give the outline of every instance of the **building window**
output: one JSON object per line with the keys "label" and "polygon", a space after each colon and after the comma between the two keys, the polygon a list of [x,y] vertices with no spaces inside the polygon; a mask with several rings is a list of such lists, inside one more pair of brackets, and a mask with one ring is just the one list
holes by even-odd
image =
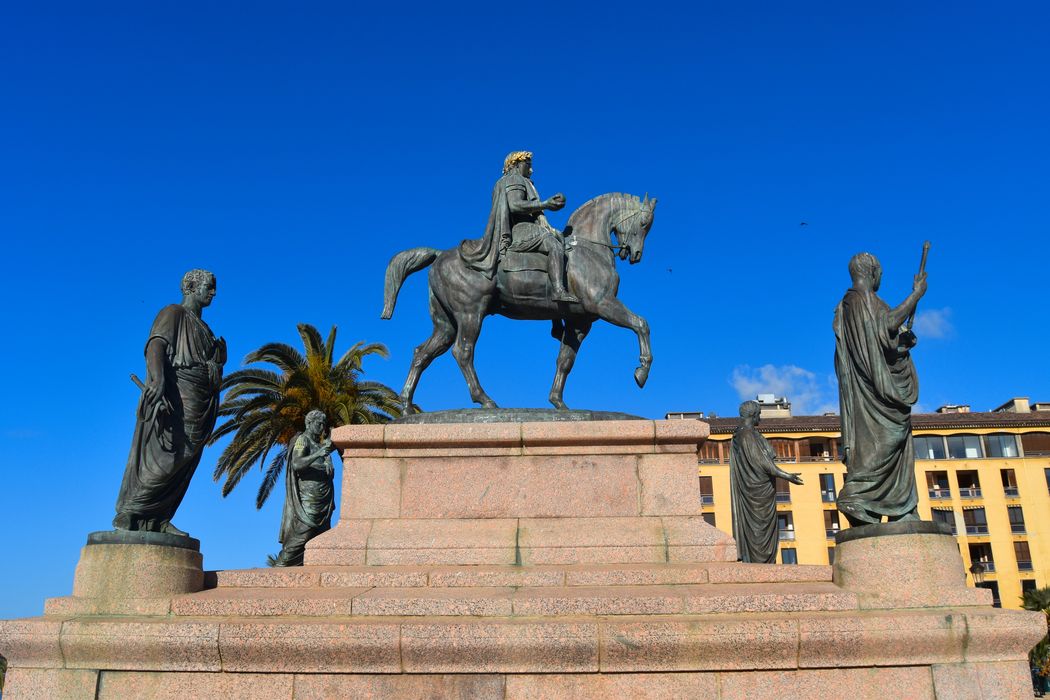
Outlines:
{"label": "building window", "polygon": [[834,565],[835,559],[835,547],[827,547],[828,555],[828,561],[830,565]]}
{"label": "building window", "polygon": [[970,558],[972,563],[980,563],[984,568],[987,573],[995,572],[995,565],[990,544],[984,543],[979,544],[969,544],[969,550]]}
{"label": "building window", "polygon": [[930,499],[950,499],[951,495],[948,478],[948,473],[945,471],[937,471],[935,472],[926,472],[926,481]]}
{"label": "building window", "polygon": [[1003,434],[1001,435],[988,435],[983,437],[985,451],[985,455],[990,458],[1015,458],[1019,456],[1017,447],[1017,443],[1014,435]]}
{"label": "building window", "polygon": [[938,459],[945,459],[946,455],[943,437],[934,435],[928,435],[926,436],[914,436],[913,441],[916,459],[925,459],[929,460]]}
{"label": "building window", "polygon": [[951,508],[935,508],[931,509],[933,521],[945,523],[951,528],[951,535],[957,535],[957,530],[954,512]]}
{"label": "building window", "polygon": [[777,512],[777,520],[779,540],[784,541],[791,541],[795,540],[795,535],[792,512],[787,511]]}
{"label": "building window", "polygon": [[839,514],[836,510],[824,510],[824,522],[826,538],[833,539],[840,529]]}
{"label": "building window", "polygon": [[1033,565],[1029,545],[1026,541],[1013,542],[1017,564],[1018,571],[1024,572],[1033,571]]}
{"label": "building window", "polygon": [[794,440],[783,438],[772,438],[768,441],[773,448],[776,456],[775,459],[778,462],[796,462],[796,448]]}
{"label": "building window", "polygon": [[977,470],[962,470],[957,473],[957,477],[959,485],[959,494],[961,498],[981,498],[981,490],[979,476]]}
{"label": "building window", "polygon": [[1046,468],[1048,469],[1044,469],[1045,481],[1046,479],[1048,493],[1049,491],[1050,493],[1050,468]]}
{"label": "building window", "polygon": [[707,512],[701,514],[701,516],[706,523],[712,526],[717,527],[716,522],[716,517],[715,513]]}
{"label": "building window", "polygon": [[698,455],[698,460],[700,464],[716,464],[722,461],[721,453],[722,445],[725,445],[724,449],[726,457],[725,461],[728,461],[728,443],[721,441],[706,440],[701,446]]}
{"label": "building window", "polygon": [[790,503],[791,501],[789,482],[783,478],[777,477],[776,480],[776,503]]}
{"label": "building window", "polygon": [[948,456],[953,459],[969,459],[982,458],[980,439],[977,435],[957,435],[947,437]]}
{"label": "building window", "polygon": [[782,564],[797,564],[797,551],[793,548],[783,548],[781,551]]}
{"label": "building window", "polygon": [[806,439],[799,441],[799,448],[803,461],[831,461],[832,455],[830,442],[828,438],[820,437]]}
{"label": "building window", "polygon": [[1019,506],[1008,506],[1009,521],[1011,526],[1011,532],[1014,534],[1024,534],[1026,531],[1022,507],[1018,505]]}
{"label": "building window", "polygon": [[1025,456],[1045,456],[1050,455],[1050,433],[1027,433],[1021,436],[1021,442]]}
{"label": "building window", "polygon": [[713,505],[714,503],[713,486],[712,477],[708,476],[699,476],[699,483],[702,505]]}
{"label": "building window", "polygon": [[1005,497],[1017,497],[1019,494],[1015,473],[1013,469],[1001,469],[1001,478]]}
{"label": "building window", "polygon": [[968,535],[988,535],[988,529],[985,510],[982,506],[975,508],[965,508],[963,512],[964,523],[966,527],[966,531]]}
{"label": "building window", "polygon": [[1021,588],[1022,596],[1027,592],[1036,590],[1036,581],[1033,579],[1021,579]]}
{"label": "building window", "polygon": [[836,492],[834,474],[826,473],[819,474],[822,501],[826,503],[834,503],[836,500]]}

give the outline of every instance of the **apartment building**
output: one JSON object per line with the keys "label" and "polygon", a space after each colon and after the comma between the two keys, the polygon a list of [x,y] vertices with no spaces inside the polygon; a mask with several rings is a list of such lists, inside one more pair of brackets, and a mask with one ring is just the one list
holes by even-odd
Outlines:
{"label": "apartment building", "polygon": [[[988,412],[971,412],[968,406],[945,406],[930,414],[912,414],[916,478],[921,518],[947,522],[957,536],[964,564],[970,572],[971,582],[991,589],[1004,608],[1019,608],[1022,590],[1050,585],[1050,403],[1033,403],[1018,397]],[[763,418],[759,428],[775,449],[781,469],[801,474],[805,485],[797,486],[781,480],[776,491],[781,563],[826,564],[834,562],[834,535],[849,524],[836,510],[836,497],[846,472],[841,460],[839,416],[791,416],[788,401],[763,395],[759,400],[775,417]],[[706,417],[698,413],[670,413],[667,418],[702,419],[711,425],[711,435],[699,452],[699,480],[703,517],[717,527],[731,533],[729,444],[740,419]]]}

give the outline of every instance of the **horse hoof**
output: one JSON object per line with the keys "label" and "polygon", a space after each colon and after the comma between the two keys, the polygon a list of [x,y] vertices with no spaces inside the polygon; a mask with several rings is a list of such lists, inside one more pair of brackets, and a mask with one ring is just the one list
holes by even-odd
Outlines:
{"label": "horse hoof", "polygon": [[557,410],[562,411],[568,411],[569,409],[563,400],[558,400],[551,398],[550,402]]}
{"label": "horse hoof", "polygon": [[490,399],[480,402],[482,408],[491,409],[496,409],[500,407],[496,404],[493,400]]}
{"label": "horse hoof", "polygon": [[643,388],[647,380],[649,372],[649,367],[639,367],[635,369],[634,375],[635,381],[639,388]]}

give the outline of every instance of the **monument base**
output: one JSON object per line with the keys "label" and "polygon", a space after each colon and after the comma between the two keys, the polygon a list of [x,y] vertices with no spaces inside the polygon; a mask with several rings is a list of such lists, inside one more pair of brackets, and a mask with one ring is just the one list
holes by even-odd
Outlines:
{"label": "monument base", "polygon": [[[961,558],[948,556],[946,536],[921,532],[843,541],[833,583],[831,567],[735,563],[735,542],[700,519],[694,450],[707,434],[700,421],[633,421],[356,426],[335,431],[335,442],[344,449],[343,517],[337,528],[308,544],[306,567],[210,572],[197,591],[191,550],[117,544],[86,546],[71,598],[50,599],[42,617],[0,622],[0,651],[10,662],[5,698],[68,698],[72,699],[226,697],[295,700],[330,697],[519,699],[534,698],[812,698],[1016,698],[1030,693],[1026,651],[1046,633],[1041,613],[991,609],[984,591],[964,596]],[[943,588],[925,585],[919,597],[903,595],[897,569],[917,585],[933,575]]]}

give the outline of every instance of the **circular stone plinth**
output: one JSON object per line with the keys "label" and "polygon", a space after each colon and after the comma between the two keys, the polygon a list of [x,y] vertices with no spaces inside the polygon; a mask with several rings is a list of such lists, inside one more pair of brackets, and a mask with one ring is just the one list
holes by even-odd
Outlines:
{"label": "circular stone plinth", "polygon": [[625,420],[645,420],[638,416],[618,412],[583,410],[565,410],[534,408],[477,408],[436,411],[414,414],[395,419],[392,424],[434,424],[532,422],[571,422]]}
{"label": "circular stone plinth", "polygon": [[953,537],[950,526],[946,523],[911,520],[872,524],[848,528],[837,533],[835,537],[836,544],[873,537],[921,534],[938,534]]}
{"label": "circular stone plinth", "polygon": [[89,533],[87,540],[87,545],[111,544],[127,544],[150,545],[172,547],[200,552],[200,541],[194,538],[148,531],[111,530]]}

